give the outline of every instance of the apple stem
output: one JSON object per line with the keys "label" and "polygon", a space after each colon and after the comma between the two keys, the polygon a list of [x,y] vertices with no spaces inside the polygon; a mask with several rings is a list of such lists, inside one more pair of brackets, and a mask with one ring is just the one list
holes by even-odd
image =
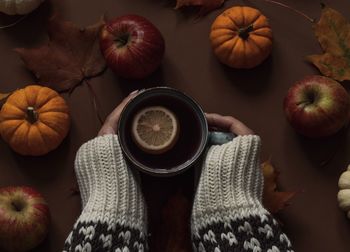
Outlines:
{"label": "apple stem", "polygon": [[117,47],[119,48],[124,46],[128,43],[129,39],[129,35],[128,34],[124,34],[119,37],[114,40],[117,42]]}
{"label": "apple stem", "polygon": [[311,92],[307,94],[308,99],[310,104],[313,104],[315,102],[316,98],[315,94]]}
{"label": "apple stem", "polygon": [[27,108],[27,121],[31,123],[32,124],[34,124],[38,119],[38,115],[34,108],[35,107],[31,107],[31,106]]}
{"label": "apple stem", "polygon": [[16,202],[11,202],[11,204],[14,210],[18,212],[19,212],[23,209],[22,205]]}

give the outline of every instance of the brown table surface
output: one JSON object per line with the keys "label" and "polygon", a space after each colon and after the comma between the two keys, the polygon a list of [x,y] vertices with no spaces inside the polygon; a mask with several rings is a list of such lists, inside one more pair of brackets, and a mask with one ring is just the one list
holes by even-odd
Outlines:
{"label": "brown table surface", "polygon": [[[131,13],[143,15],[156,24],[164,36],[166,43],[166,55],[161,67],[154,75],[142,81],[125,81],[117,78],[109,69],[101,76],[90,81],[99,98],[101,113],[105,116],[131,91],[141,87],[165,84],[179,89],[194,97],[207,112],[215,112],[236,116],[257,132],[263,139],[262,159],[272,158],[273,163],[281,172],[280,184],[283,189],[304,190],[293,201],[291,206],[284,210],[280,218],[284,224],[284,229],[293,241],[296,251],[331,251],[342,252],[349,251],[350,241],[350,226],[345,214],[338,209],[336,196],[338,190],[337,183],[340,173],[346,168],[350,158],[347,154],[350,150],[349,135],[345,130],[336,136],[322,140],[309,140],[297,135],[285,120],[282,108],[282,102],[288,88],[297,80],[308,74],[318,74],[317,70],[303,60],[306,55],[320,52],[319,45],[312,32],[311,24],[303,18],[290,11],[260,0],[242,1],[237,0],[225,2],[224,7],[211,13],[203,18],[196,20],[186,12],[175,11],[173,7],[175,2],[163,0],[107,0],[99,1],[73,0],[53,0],[47,2],[23,21],[12,28],[0,31],[0,91],[4,92],[13,90],[34,82],[33,76],[26,70],[13,48],[37,46],[46,40],[45,24],[52,12],[56,11],[65,18],[74,22],[81,26],[92,24],[105,13],[110,17]],[[73,163],[76,151],[81,144],[95,136],[100,126],[93,108],[87,86],[82,84],[69,96],[65,94],[71,110],[72,124],[70,134],[59,148],[46,156],[38,158],[23,157],[13,153],[4,142],[0,140],[0,186],[15,185],[28,185],[33,186],[43,193],[49,203],[52,216],[52,225],[47,239],[36,251],[59,251],[74,222],[80,213],[80,198],[70,194],[75,182]],[[249,71],[240,71],[229,69],[220,64],[213,55],[208,38],[211,23],[220,12],[235,4],[245,4],[259,8],[269,17],[274,33],[274,46],[272,56],[261,66]],[[144,178],[144,185],[151,214],[152,231],[160,222],[157,212],[168,196],[177,188],[192,181],[192,172],[179,177],[167,180]],[[319,17],[320,9],[319,0],[284,0],[290,4],[314,17]],[[350,11],[350,2],[343,0],[328,0],[329,4],[349,17]],[[2,14],[0,18],[1,24],[14,20]],[[330,160],[326,165],[321,165],[324,160]]]}

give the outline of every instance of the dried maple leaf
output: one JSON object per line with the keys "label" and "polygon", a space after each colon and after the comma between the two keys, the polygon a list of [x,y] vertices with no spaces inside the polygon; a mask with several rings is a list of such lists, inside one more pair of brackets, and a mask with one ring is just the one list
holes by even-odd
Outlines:
{"label": "dried maple leaf", "polygon": [[0,101],[1,101],[7,98],[11,93],[0,93]]}
{"label": "dried maple leaf", "polygon": [[102,73],[106,67],[105,61],[100,51],[99,42],[99,33],[103,24],[102,20],[95,24],[86,28],[78,28],[74,23],[63,21],[55,16],[49,20],[48,28],[49,42],[39,48],[31,49],[20,48],[14,49],[19,53],[27,68],[33,72],[38,79],[39,83],[52,88],[58,91],[65,91],[70,90],[77,86],[85,79],[94,77]]}
{"label": "dried maple leaf", "polygon": [[321,17],[319,22],[314,25],[314,32],[325,54],[307,56],[307,60],[314,64],[319,69],[323,75],[327,76],[339,81],[350,80],[350,25],[344,17],[337,11],[329,7],[323,6]]}
{"label": "dried maple leaf", "polygon": [[264,177],[263,205],[269,210],[270,213],[276,213],[283,209],[296,194],[298,192],[286,192],[278,191],[277,186],[277,182],[279,174],[272,165],[270,161],[267,161],[262,164],[262,169]]}
{"label": "dried maple leaf", "polygon": [[177,0],[175,9],[179,9],[179,8],[187,6],[191,6],[200,7],[200,14],[204,14],[209,12],[220,7],[224,2],[226,0]]}

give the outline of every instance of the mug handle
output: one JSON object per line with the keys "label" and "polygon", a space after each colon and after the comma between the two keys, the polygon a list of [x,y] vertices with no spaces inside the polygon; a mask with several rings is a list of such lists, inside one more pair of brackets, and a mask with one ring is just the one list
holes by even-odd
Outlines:
{"label": "mug handle", "polygon": [[194,175],[194,183],[195,187],[196,189],[199,181],[199,178],[201,171],[202,162],[205,158],[209,149],[210,146],[215,145],[221,145],[231,141],[232,140],[237,136],[233,133],[229,132],[211,131],[209,131],[208,136],[208,140],[206,149],[203,154],[203,158],[201,162],[199,162],[195,165],[194,170],[195,168]]}
{"label": "mug handle", "polygon": [[229,132],[211,131],[210,130],[208,137],[208,146],[215,145],[221,145],[231,141],[232,140],[237,136],[233,133]]}

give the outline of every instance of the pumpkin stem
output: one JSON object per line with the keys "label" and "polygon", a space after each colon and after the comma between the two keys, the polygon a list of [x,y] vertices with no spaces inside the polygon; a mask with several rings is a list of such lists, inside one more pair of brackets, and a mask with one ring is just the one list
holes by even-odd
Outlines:
{"label": "pumpkin stem", "polygon": [[252,24],[248,26],[243,28],[239,28],[238,33],[239,37],[240,37],[245,40],[248,39],[250,32],[251,32],[255,29],[253,29],[253,24]]}
{"label": "pumpkin stem", "polygon": [[28,107],[27,110],[27,121],[31,123],[32,124],[34,124],[38,119],[38,115],[34,108],[32,107]]}

